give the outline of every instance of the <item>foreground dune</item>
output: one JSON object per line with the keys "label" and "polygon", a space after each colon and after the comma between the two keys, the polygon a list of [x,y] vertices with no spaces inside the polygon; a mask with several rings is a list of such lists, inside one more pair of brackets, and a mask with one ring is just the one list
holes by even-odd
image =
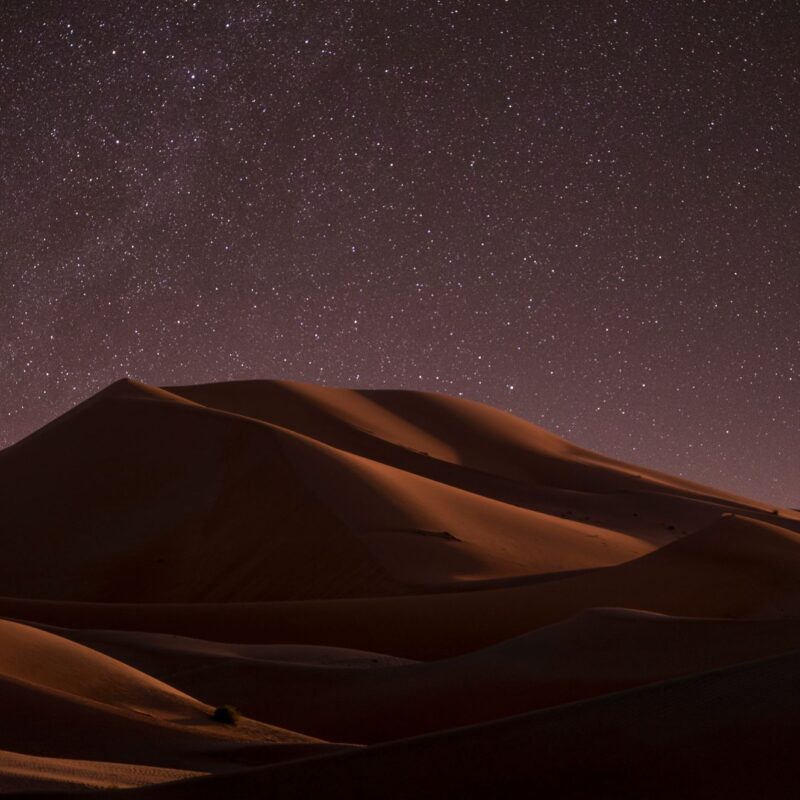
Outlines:
{"label": "foreground dune", "polygon": [[[209,718],[213,708],[147,674],[102,653],[49,632],[2,619],[0,623],[0,694],[4,723],[0,728],[0,749],[36,756],[138,763],[162,767],[215,771],[240,762],[240,755],[227,756],[226,751],[273,745],[316,745],[318,740],[244,718],[237,726],[220,725]],[[17,770],[25,767],[17,761]]]}
{"label": "foreground dune", "polygon": [[[800,712],[793,686],[800,650],[800,515],[591,453],[515,417],[469,401],[416,392],[347,390],[274,381],[163,388],[122,380],[0,455],[4,538],[0,575],[0,791],[104,796],[217,798],[494,797],[793,797],[796,786],[792,763]],[[225,704],[240,709],[217,721],[213,710]]]}
{"label": "foreground dune", "polygon": [[377,654],[328,648],[227,645],[169,636],[58,630],[61,635],[88,643],[172,685],[213,704],[232,703],[249,716],[324,739],[363,743],[390,740],[489,720],[782,653],[800,648],[800,622],[794,620],[748,621],[677,617],[620,609],[595,609],[542,629],[465,655],[432,662],[416,662],[382,657]]}
{"label": "foreground dune", "polygon": [[197,776],[204,773],[185,770],[168,769],[138,764],[119,764],[110,762],[84,761],[73,759],[46,758],[4,751],[0,751],[0,791],[4,793],[55,791],[62,793],[72,793],[83,789],[128,788],[162,782],[174,781]]}
{"label": "foreground dune", "polygon": [[[796,796],[796,735],[800,696],[794,689],[800,664],[798,651],[783,656],[730,667],[493,722],[384,744],[348,753],[218,777],[199,778],[130,791],[130,799],[169,800],[224,797],[334,800],[338,798],[518,798],[535,793],[555,798],[648,798],[763,797],[787,799]],[[110,792],[85,797],[109,798]]]}

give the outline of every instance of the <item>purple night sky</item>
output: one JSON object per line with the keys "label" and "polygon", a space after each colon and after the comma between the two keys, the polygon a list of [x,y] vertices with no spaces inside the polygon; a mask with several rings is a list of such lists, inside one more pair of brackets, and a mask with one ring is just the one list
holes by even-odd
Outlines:
{"label": "purple night sky", "polygon": [[783,2],[589,2],[579,1],[303,2],[37,0],[4,3],[0,16],[0,446],[6,446],[122,375],[160,385],[247,378],[287,378],[348,386],[426,389],[469,397],[509,410],[591,449],[778,504],[800,506],[800,5]]}

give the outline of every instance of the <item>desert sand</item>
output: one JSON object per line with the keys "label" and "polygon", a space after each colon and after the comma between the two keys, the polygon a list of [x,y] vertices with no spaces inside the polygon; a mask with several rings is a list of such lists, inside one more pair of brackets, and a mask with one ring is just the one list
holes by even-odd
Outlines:
{"label": "desert sand", "polygon": [[[800,514],[588,452],[512,415],[466,400],[419,392],[335,389],[280,380],[158,388],[126,380],[114,384],[0,454],[4,547],[0,568],[0,791],[10,796],[171,798],[544,797],[553,798],[796,797],[800,782],[795,753],[800,729]],[[219,706],[236,707],[230,722],[212,718]]]}

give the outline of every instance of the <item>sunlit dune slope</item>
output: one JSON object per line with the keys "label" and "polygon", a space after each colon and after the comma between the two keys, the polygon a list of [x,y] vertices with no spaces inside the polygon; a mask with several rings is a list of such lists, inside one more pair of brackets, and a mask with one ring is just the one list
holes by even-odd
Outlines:
{"label": "sunlit dune slope", "polygon": [[220,641],[309,644],[352,648],[418,659],[441,658],[468,652],[564,619],[588,608],[606,606],[638,609],[681,616],[735,618],[766,616],[790,617],[800,612],[800,536],[779,527],[739,517],[726,517],[713,526],[637,559],[618,566],[495,589],[406,597],[248,604],[110,604],[64,603],[0,599],[0,614],[62,626],[164,632]]}
{"label": "sunlit dune slope", "polygon": [[4,721],[0,729],[0,749],[35,756],[132,763],[163,767],[215,771],[229,763],[225,750],[247,746],[315,744],[315,739],[247,719],[236,727],[220,725],[210,719],[211,707],[143,672],[95,650],[46,631],[0,619],[0,697]]}
{"label": "sunlit dune slope", "polygon": [[60,793],[72,793],[82,789],[127,788],[194,777],[205,773],[196,771],[171,769],[145,765],[71,759],[50,758],[0,750],[0,789],[1,793],[56,791]]}
{"label": "sunlit dune slope", "polygon": [[[0,455],[0,481],[16,489],[5,498],[4,519],[10,557],[0,563],[0,595],[54,599],[129,602],[218,602],[383,596],[458,589],[481,581],[607,566],[635,559],[662,543],[694,530],[742,500],[709,495],[678,482],[636,477],[630,468],[607,462],[512,416],[471,402],[412,392],[362,392],[268,382],[179,389],[181,394],[122,380]],[[740,512],[752,516],[767,516],[755,503]],[[395,458],[398,452],[414,455],[414,464]],[[775,520],[788,527],[797,526],[788,516]]]}
{"label": "sunlit dune slope", "polygon": [[524,483],[536,483],[578,491],[638,490],[648,483],[664,491],[677,491],[765,509],[763,505],[662,473],[628,465],[574,445],[541,428],[500,410],[472,401],[434,393],[391,390],[349,390],[289,381],[245,381],[168,388],[170,392],[199,404],[252,417],[294,430],[341,449],[388,461],[394,458],[387,444]]}

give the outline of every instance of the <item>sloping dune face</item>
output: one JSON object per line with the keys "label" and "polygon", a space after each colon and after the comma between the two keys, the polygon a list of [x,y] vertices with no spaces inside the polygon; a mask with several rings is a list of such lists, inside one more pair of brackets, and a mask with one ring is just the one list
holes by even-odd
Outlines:
{"label": "sloping dune face", "polygon": [[619,462],[578,447],[545,430],[505,412],[472,401],[432,393],[383,390],[345,390],[287,381],[258,381],[169,388],[176,395],[210,407],[270,422],[339,448],[390,463],[401,458],[400,449],[514,481],[569,490],[587,491],[653,488],[679,490],[687,494],[724,499],[733,503],[751,506],[752,502],[677,478]]}
{"label": "sloping dune face", "polygon": [[0,563],[0,594],[60,599],[159,601],[212,601],[278,599],[391,593],[400,589],[344,524],[300,481],[284,455],[278,433],[271,428],[207,410],[161,391],[127,382],[117,385],[0,456],[0,473],[4,485],[16,487],[6,498],[5,524],[13,556]]}
{"label": "sloping dune face", "polygon": [[0,455],[4,557],[0,562],[0,791],[100,796],[161,797],[514,797],[543,792],[549,797],[796,796],[788,763],[800,724],[793,683],[800,644],[800,515],[623,463],[582,449],[511,415],[470,401],[419,392],[349,390],[274,380],[161,389],[122,380]]}

